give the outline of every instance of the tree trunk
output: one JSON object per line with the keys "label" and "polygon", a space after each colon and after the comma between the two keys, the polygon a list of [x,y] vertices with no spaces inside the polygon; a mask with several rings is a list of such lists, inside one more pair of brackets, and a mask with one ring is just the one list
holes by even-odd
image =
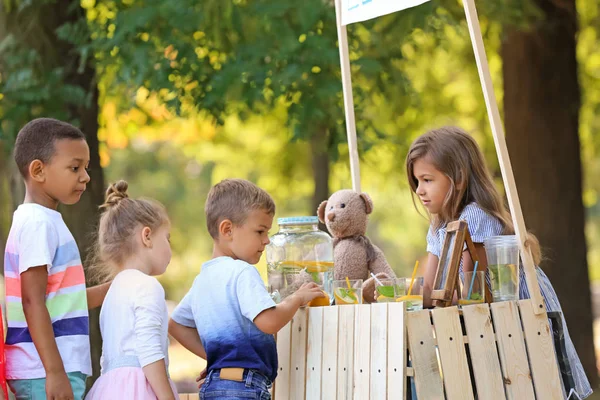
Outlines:
{"label": "tree trunk", "polygon": [[[311,206],[310,215],[317,215],[317,210],[321,202],[328,199],[329,195],[329,182],[330,166],[328,150],[328,130],[321,128],[310,138],[311,150],[311,157],[313,177],[315,187],[312,199]],[[320,223],[319,228],[327,232],[325,225]]]}
{"label": "tree trunk", "polygon": [[584,227],[584,209],[582,201],[582,178],[578,129],[580,98],[576,54],[577,15],[574,0],[535,0],[545,15],[544,19],[534,22],[527,31],[518,31],[512,27],[505,27],[505,36],[502,46],[504,85],[504,106],[508,147],[527,227],[539,238],[545,257],[542,267],[551,280],[560,299],[572,338],[592,386],[598,385],[592,326],[593,318],[587,264],[587,252]]}

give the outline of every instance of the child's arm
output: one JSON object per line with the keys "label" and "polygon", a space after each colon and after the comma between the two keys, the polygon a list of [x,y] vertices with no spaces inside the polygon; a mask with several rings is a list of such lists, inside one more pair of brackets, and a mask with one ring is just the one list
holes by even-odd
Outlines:
{"label": "child's arm", "polygon": [[175,400],[175,396],[169,383],[165,361],[163,358],[154,362],[143,367],[143,371],[155,394],[158,400]]}
{"label": "child's arm", "polygon": [[267,334],[275,334],[291,320],[297,311],[299,307],[305,305],[312,300],[318,297],[325,297],[321,289],[313,282],[302,285],[294,294],[289,296],[276,306],[265,310],[256,316],[253,322],[261,331]]}
{"label": "child's arm", "polygon": [[63,362],[57,347],[50,316],[45,304],[48,275],[47,266],[31,267],[21,274],[22,305],[28,328],[32,339],[46,372],[46,396],[50,399],[74,398],[70,382],[65,372]]}
{"label": "child's arm", "polygon": [[433,306],[431,296],[432,292],[435,281],[436,274],[439,261],[438,257],[431,253],[429,253],[426,261],[424,275],[423,298],[423,305],[425,308]]}
{"label": "child's arm", "polygon": [[87,299],[88,309],[93,309],[101,306],[103,302],[111,283],[112,282],[108,282],[103,284],[92,287],[86,288],[87,295]]}
{"label": "child's arm", "polygon": [[169,334],[189,351],[201,358],[206,360],[207,356],[196,328],[187,327],[178,323],[172,319],[169,320]]}
{"label": "child's arm", "polygon": [[133,311],[134,313],[135,352],[146,377],[156,395],[159,400],[174,400],[175,398],[170,385],[165,360],[167,356],[163,349],[167,339],[164,335],[163,327],[167,322],[165,295],[163,288],[155,278],[145,277],[136,288]]}

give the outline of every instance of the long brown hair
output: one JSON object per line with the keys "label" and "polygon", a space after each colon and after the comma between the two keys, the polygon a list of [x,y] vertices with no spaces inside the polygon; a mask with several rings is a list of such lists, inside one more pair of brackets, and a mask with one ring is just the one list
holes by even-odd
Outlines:
{"label": "long brown hair", "polygon": [[141,227],[148,227],[154,232],[164,225],[170,222],[164,206],[155,200],[147,199],[131,199],[127,193],[128,185],[126,181],[121,180],[110,185],[106,192],[105,202],[99,207],[104,211],[101,215],[97,235],[97,239],[93,248],[91,264],[89,270],[93,279],[100,282],[112,278],[118,272],[119,266],[131,255],[135,252],[135,248],[133,238],[137,229]]}
{"label": "long brown hair", "polygon": [[[514,227],[509,213],[485,163],[483,155],[475,140],[459,127],[442,127],[428,132],[417,138],[410,147],[406,160],[406,170],[408,181],[412,191],[413,201],[416,207],[415,194],[419,183],[414,175],[414,163],[419,159],[424,159],[431,163],[434,167],[447,176],[450,181],[451,185],[439,214],[430,215],[431,223],[435,228],[439,228],[454,220],[458,219],[461,213],[468,204],[475,203],[486,212],[498,219],[504,228],[503,234],[514,234]],[[538,264],[542,258],[538,240],[532,234],[528,234],[528,239],[533,255],[534,261]]]}

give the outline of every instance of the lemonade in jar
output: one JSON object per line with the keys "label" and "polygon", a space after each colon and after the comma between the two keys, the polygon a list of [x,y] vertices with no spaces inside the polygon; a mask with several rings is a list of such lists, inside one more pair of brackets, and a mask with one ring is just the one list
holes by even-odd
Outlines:
{"label": "lemonade in jar", "polygon": [[278,218],[279,232],[270,238],[271,242],[266,248],[268,283],[272,296],[282,300],[296,291],[303,283],[314,282],[318,284],[326,294],[328,298],[319,298],[308,305],[314,306],[331,304],[333,297],[333,241],[329,234],[318,229],[318,216]]}

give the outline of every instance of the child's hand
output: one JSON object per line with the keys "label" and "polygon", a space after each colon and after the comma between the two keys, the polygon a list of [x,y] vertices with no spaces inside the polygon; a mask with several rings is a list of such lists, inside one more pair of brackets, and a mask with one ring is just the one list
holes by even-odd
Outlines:
{"label": "child's hand", "polygon": [[198,388],[200,389],[204,383],[207,375],[207,370],[205,367],[204,371],[203,369],[197,378],[196,377],[196,382],[198,382]]}
{"label": "child's hand", "polygon": [[314,299],[320,297],[326,297],[321,288],[314,282],[305,283],[293,294],[300,299],[301,305],[304,306]]}
{"label": "child's hand", "polygon": [[74,400],[74,395],[72,389],[71,384],[65,372],[60,372],[58,373],[51,373],[47,375],[46,382],[46,396],[48,400]]}

